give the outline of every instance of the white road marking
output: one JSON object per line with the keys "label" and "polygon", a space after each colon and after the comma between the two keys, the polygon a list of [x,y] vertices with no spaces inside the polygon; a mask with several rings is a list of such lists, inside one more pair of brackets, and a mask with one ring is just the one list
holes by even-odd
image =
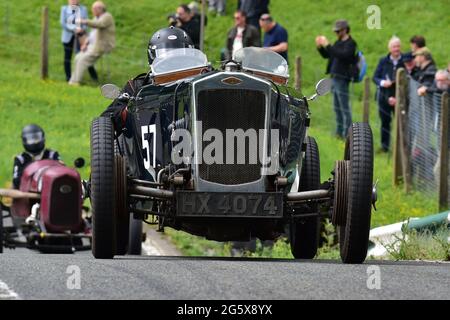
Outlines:
{"label": "white road marking", "polygon": [[8,285],[0,280],[0,300],[16,300],[20,299],[19,295],[8,287]]}

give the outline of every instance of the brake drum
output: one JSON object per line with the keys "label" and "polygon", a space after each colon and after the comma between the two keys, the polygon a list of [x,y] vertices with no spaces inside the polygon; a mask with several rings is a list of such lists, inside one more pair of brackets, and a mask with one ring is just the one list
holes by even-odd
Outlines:
{"label": "brake drum", "polygon": [[128,213],[127,192],[127,181],[126,162],[125,158],[117,154],[116,153],[114,162],[115,168],[115,176],[116,196],[116,201],[115,206],[117,217],[121,219],[128,219],[129,215]]}
{"label": "brake drum", "polygon": [[334,201],[332,217],[332,224],[341,226],[345,225],[346,221],[346,217],[348,208],[348,199],[350,183],[350,161],[346,160],[340,160],[336,161],[335,168],[335,180]]}

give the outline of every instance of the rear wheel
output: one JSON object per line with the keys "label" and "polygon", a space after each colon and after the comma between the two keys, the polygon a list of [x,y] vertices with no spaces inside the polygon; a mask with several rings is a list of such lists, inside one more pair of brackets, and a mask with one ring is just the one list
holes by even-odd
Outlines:
{"label": "rear wheel", "polygon": [[354,123],[350,129],[345,148],[345,159],[347,163],[348,193],[347,211],[345,217],[345,223],[341,224],[340,229],[340,252],[341,258],[344,263],[362,263],[365,259],[367,255],[369,233],[370,229],[372,192],[373,184],[373,140],[371,128],[367,123]]}
{"label": "rear wheel", "polygon": [[[313,259],[317,252],[320,234],[320,218],[317,216],[292,221],[290,227],[290,238],[291,252],[296,259]],[[320,189],[320,160],[318,147],[315,139],[311,137],[307,137],[307,141],[305,158],[301,170],[299,191],[307,191]],[[318,204],[309,204],[309,209],[307,213],[314,213],[318,212]],[[294,214],[299,214],[304,213],[300,209],[296,209]]]}
{"label": "rear wheel", "polygon": [[116,203],[115,186],[115,170],[114,147],[114,131],[112,121],[108,118],[104,117],[100,117],[93,120],[91,131],[91,193],[92,215],[93,232],[92,243],[92,251],[95,258],[106,259],[112,258],[115,253],[116,230],[115,207]]}

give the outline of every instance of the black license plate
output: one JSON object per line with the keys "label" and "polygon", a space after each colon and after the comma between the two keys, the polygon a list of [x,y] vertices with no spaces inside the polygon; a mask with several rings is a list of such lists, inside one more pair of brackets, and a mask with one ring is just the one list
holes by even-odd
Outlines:
{"label": "black license plate", "polygon": [[230,217],[279,218],[283,216],[283,194],[278,192],[269,193],[242,193],[200,192],[178,191],[176,196],[177,200],[177,216],[196,217]]}

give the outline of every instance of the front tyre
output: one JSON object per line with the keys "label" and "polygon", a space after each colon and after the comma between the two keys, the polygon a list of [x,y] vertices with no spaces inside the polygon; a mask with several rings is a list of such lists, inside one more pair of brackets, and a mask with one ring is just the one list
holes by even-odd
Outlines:
{"label": "front tyre", "polygon": [[365,259],[367,255],[371,216],[371,205],[373,182],[373,138],[370,126],[366,123],[354,123],[350,129],[346,142],[345,151],[345,160],[349,162],[347,175],[348,183],[348,199],[347,212],[345,216],[345,224],[340,225],[340,252],[341,258],[344,263],[362,263]]}
{"label": "front tyre", "polygon": [[115,209],[116,200],[115,191],[114,131],[112,122],[109,118],[103,117],[98,117],[92,122],[91,133],[91,198],[92,212],[92,227],[93,232],[92,239],[92,252],[95,258],[102,259],[108,259],[113,258],[115,251],[115,243],[116,239],[115,232],[116,228]]}

